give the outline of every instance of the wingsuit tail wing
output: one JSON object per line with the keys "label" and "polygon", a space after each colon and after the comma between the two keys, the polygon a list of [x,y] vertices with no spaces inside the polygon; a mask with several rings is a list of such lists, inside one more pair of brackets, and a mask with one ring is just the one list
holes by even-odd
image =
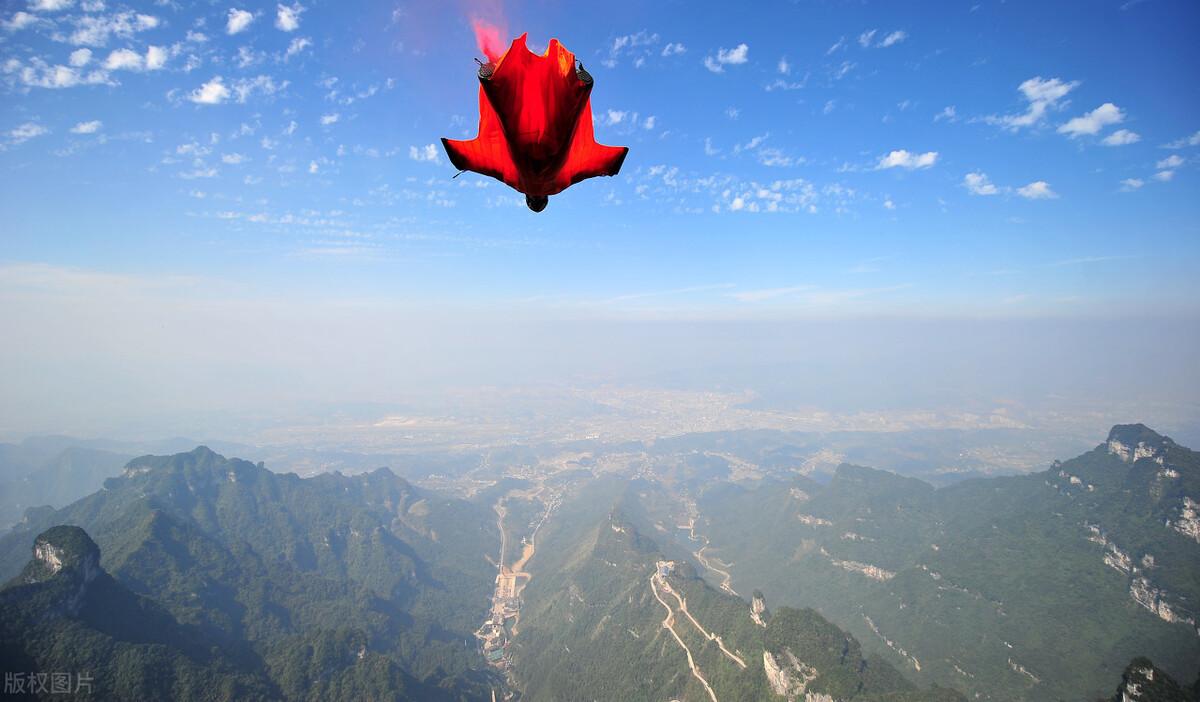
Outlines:
{"label": "wingsuit tail wing", "polygon": [[590,99],[581,111],[567,156],[559,173],[558,184],[560,190],[591,177],[617,175],[628,153],[628,147],[618,147],[599,144],[595,141]]}
{"label": "wingsuit tail wing", "polygon": [[519,183],[518,170],[509,150],[508,142],[504,134],[501,121],[481,88],[479,93],[480,111],[480,120],[478,136],[471,140],[455,140],[443,138],[442,142],[450,161],[457,169],[474,171],[500,180],[511,185]]}

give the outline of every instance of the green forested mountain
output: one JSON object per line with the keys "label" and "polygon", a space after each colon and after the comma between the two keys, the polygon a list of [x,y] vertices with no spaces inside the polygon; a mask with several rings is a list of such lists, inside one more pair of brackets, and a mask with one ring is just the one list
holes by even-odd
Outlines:
{"label": "green forested mountain", "polygon": [[[101,569],[99,548],[81,528],[58,525],[37,536],[34,555],[20,575],[0,591],[0,657],[6,677],[6,692],[23,697],[60,697],[69,692],[83,699],[193,699],[197,700],[272,699],[280,693],[251,661],[230,655],[195,626],[182,625],[153,600],[134,594]],[[67,676],[52,683],[41,677],[54,673]]]}
{"label": "green forested mountain", "polygon": [[[539,569],[524,593],[519,633],[514,642],[514,663],[524,700],[606,699],[611,700],[710,700],[810,699],[865,700],[953,700],[961,697],[946,690],[920,690],[880,657],[864,655],[858,642],[813,611],[782,607],[755,622],[749,601],[711,588],[684,559],[670,561],[647,534],[657,531],[651,523],[656,487],[646,482],[600,481],[584,487],[562,510],[563,516],[548,526],[538,545]],[[662,625],[670,612],[672,632]]]}
{"label": "green forested mountain", "polygon": [[1166,672],[1157,667],[1147,658],[1139,657],[1132,660],[1125,670],[1115,694],[1108,698],[1111,702],[1195,702],[1200,699],[1200,677],[1191,688],[1186,688],[1180,684]]}
{"label": "green forested mountain", "polygon": [[269,681],[276,696],[288,699],[407,699],[483,697],[488,688],[472,635],[486,607],[494,571],[483,555],[499,538],[489,509],[419,490],[385,469],[352,478],[334,474],[303,480],[200,448],[182,455],[137,458],[102,490],[61,510],[39,515],[0,540],[0,565],[5,576],[14,575],[26,561],[37,534],[56,523],[82,526],[101,545],[103,566],[124,588],[154,601],[180,624],[218,646],[241,666]]}
{"label": "green forested mountain", "polygon": [[1175,676],[1190,681],[1200,669],[1200,547],[1195,498],[1200,494],[1200,456],[1141,425],[1115,426],[1104,445],[1035,475],[967,481],[937,490],[919,481],[845,464],[826,485],[801,478],[751,487],[720,484],[705,491],[699,502],[700,526],[720,556],[732,564],[734,588],[760,588],[772,600],[816,608],[918,680],[933,681],[992,699],[1073,699],[1105,696],[1131,658],[1146,655]]}
{"label": "green forested mountain", "polygon": [[[5,672],[95,671],[92,684],[114,699],[489,700],[493,690],[514,700],[754,700],[1099,699],[1142,692],[1194,694],[1166,680],[1194,680],[1200,672],[1200,520],[1200,458],[1142,425],[1117,426],[1098,448],[1033,475],[965,481],[939,489],[915,479],[845,463],[825,482],[751,470],[735,456],[683,449],[660,460],[636,450],[627,463],[572,454],[570,460],[472,481],[471,499],[456,499],[414,486],[386,469],[350,477],[335,473],[304,479],[198,448],[185,454],[138,457],[100,490],[61,509],[36,509],[0,540],[1,641]],[[487,667],[475,634],[489,614],[502,535],[508,545],[505,567],[522,562],[520,594],[501,594],[507,619],[498,668]]]}

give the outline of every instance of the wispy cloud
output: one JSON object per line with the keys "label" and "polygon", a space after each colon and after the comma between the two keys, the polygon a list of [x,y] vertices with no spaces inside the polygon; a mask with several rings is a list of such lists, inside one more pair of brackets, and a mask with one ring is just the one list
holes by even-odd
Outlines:
{"label": "wispy cloud", "polygon": [[1046,265],[1050,267],[1057,267],[1072,266],[1132,259],[1138,256],[1126,255],[1104,255],[1102,256],[1088,256],[1065,259],[1047,264]]}
{"label": "wispy cloud", "polygon": [[911,284],[899,284],[890,286],[867,288],[848,288],[840,289],[806,285],[733,292],[729,296],[740,302],[748,304],[760,303],[774,300],[787,302],[797,306],[820,308],[834,308],[852,301],[899,291],[911,288]]}
{"label": "wispy cloud", "polygon": [[891,152],[879,158],[876,169],[881,170],[895,168],[903,168],[908,170],[923,169],[931,167],[936,163],[939,154],[935,151],[920,153],[912,152],[902,149],[890,151]]}
{"label": "wispy cloud", "polygon": [[436,163],[440,162],[440,156],[436,145],[431,143],[420,147],[414,146],[409,146],[409,156],[411,160],[422,162]]}
{"label": "wispy cloud", "polygon": [[1164,148],[1173,149],[1181,149],[1187,147],[1200,145],[1200,130],[1190,135],[1173,141],[1163,145]]}
{"label": "wispy cloud", "polygon": [[985,117],[984,121],[1001,126],[1012,131],[1016,131],[1022,128],[1036,126],[1044,120],[1048,112],[1061,107],[1063,99],[1075,88],[1079,85],[1079,81],[1065,82],[1058,78],[1044,79],[1040,76],[1036,76],[1021,83],[1018,88],[1024,100],[1028,103],[1025,112],[1011,115]]}
{"label": "wispy cloud", "polygon": [[957,112],[955,106],[951,105],[952,106],[947,106],[940,112],[934,116],[933,120],[935,123],[943,120],[952,123],[957,121]]}
{"label": "wispy cloud", "polygon": [[1135,132],[1125,129],[1120,129],[1113,132],[1103,139],[1102,143],[1107,146],[1119,146],[1132,144],[1141,141],[1141,136]]}
{"label": "wispy cloud", "polygon": [[1017,188],[1016,192],[1022,197],[1035,200],[1046,199],[1056,199],[1060,196],[1052,190],[1049,184],[1045,181],[1036,181]]}
{"label": "wispy cloud", "polygon": [[102,122],[99,120],[90,120],[92,121],[79,122],[70,129],[70,132],[74,134],[91,134],[100,130],[102,126]]}
{"label": "wispy cloud", "polygon": [[684,295],[692,293],[729,289],[735,287],[732,283],[722,283],[720,284],[712,284],[691,286],[665,290],[660,290],[619,295],[605,300],[604,304],[610,304],[644,299]]}
{"label": "wispy cloud", "polygon": [[814,290],[816,286],[810,285],[798,285],[793,286],[763,289],[742,291],[731,293],[729,296],[741,302],[759,302],[786,296],[794,295],[798,293]]}
{"label": "wispy cloud", "polygon": [[747,63],[748,59],[748,44],[742,43],[731,49],[720,48],[715,57],[711,55],[704,58],[704,66],[710,71],[714,73],[723,73],[726,65],[739,65]]}

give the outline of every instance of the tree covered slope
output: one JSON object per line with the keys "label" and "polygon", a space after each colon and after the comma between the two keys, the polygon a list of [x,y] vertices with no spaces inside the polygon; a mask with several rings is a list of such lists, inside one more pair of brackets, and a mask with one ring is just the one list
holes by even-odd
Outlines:
{"label": "tree covered slope", "polygon": [[922,482],[860,467],[842,465],[827,485],[803,479],[749,488],[725,484],[706,491],[699,504],[706,532],[723,558],[732,562],[735,588],[758,587],[777,601],[814,607],[865,641],[916,680],[933,681],[991,699],[1058,699],[1099,696],[1111,690],[1130,658],[1146,654],[1175,675],[1190,680],[1200,668],[1200,640],[1195,619],[1200,609],[1200,552],[1193,506],[1200,493],[1200,461],[1197,454],[1139,425],[1115,426],[1106,442],[1094,450],[1033,475],[966,481],[937,491]]}

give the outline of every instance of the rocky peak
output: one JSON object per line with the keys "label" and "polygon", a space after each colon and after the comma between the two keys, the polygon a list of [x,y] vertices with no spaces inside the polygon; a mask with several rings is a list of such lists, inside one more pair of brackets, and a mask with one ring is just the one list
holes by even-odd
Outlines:
{"label": "rocky peak", "polygon": [[1184,700],[1191,699],[1190,695],[1173,679],[1166,673],[1155,666],[1148,658],[1137,657],[1126,667],[1116,694],[1111,698],[1112,702],[1150,702]]}
{"label": "rocky peak", "polygon": [[751,605],[751,618],[755,623],[761,627],[766,628],[766,620],[770,616],[766,606],[764,595],[761,591],[755,590],[753,594]]}
{"label": "rocky peak", "polygon": [[1125,462],[1134,462],[1143,458],[1154,459],[1161,463],[1164,451],[1170,446],[1175,445],[1172,440],[1157,433],[1142,424],[1132,424],[1128,425],[1115,425],[1110,431],[1107,442],[1107,449],[1110,454],[1115,455]]}
{"label": "rocky peak", "polygon": [[100,565],[100,549],[85,531],[79,527],[60,525],[48,529],[36,538],[32,550],[32,557],[17,580],[24,585],[50,584],[62,589],[64,594],[58,605],[64,612],[72,616],[78,614],[88,587],[102,572]]}
{"label": "rocky peak", "polygon": [[85,582],[91,582],[99,571],[100,550],[87,533],[79,527],[62,525],[51,528],[36,537],[33,549],[33,558],[27,566],[24,578],[25,582],[40,582],[53,577],[65,570],[79,574]]}

